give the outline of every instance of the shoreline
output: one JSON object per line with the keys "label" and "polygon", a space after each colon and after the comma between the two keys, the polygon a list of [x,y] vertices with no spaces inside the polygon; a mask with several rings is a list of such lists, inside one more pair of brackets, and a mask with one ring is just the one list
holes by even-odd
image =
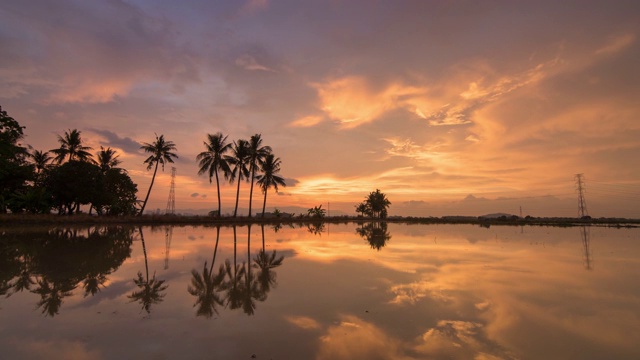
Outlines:
{"label": "shoreline", "polygon": [[225,217],[169,215],[117,216],[94,216],[86,214],[66,215],[10,214],[0,214],[0,226],[25,225],[143,225],[147,226],[160,225],[200,225],[221,226],[267,224],[349,223],[350,222],[361,223],[380,222],[414,224],[462,224],[477,225],[485,227],[494,226],[552,226],[557,227],[594,226],[623,228],[633,228],[640,227],[640,219],[608,218],[594,218],[590,219],[572,218],[539,218],[529,217],[525,218],[513,217],[492,218],[470,217],[395,217],[381,219],[351,216],[342,216],[318,218],[308,217],[239,217],[235,218]]}

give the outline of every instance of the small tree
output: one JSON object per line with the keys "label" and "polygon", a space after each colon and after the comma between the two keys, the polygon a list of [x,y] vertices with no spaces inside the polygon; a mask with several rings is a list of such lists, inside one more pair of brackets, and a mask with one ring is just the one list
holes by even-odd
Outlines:
{"label": "small tree", "polygon": [[307,216],[314,218],[324,218],[326,213],[326,209],[322,209],[322,205],[320,205],[312,208],[308,209]]}
{"label": "small tree", "polygon": [[369,194],[362,203],[356,205],[356,212],[370,217],[381,218],[387,218],[387,209],[392,203],[387,199],[385,194],[378,189],[375,190],[377,191],[369,193]]}

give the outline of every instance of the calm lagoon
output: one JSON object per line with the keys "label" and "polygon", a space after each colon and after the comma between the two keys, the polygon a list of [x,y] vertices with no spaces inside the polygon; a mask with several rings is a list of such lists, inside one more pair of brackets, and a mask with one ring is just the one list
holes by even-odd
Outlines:
{"label": "calm lagoon", "polygon": [[640,228],[527,227],[454,225],[359,224],[351,223],[296,228],[259,225],[221,228],[198,226],[168,227],[2,228],[0,234],[0,350],[3,359],[474,359],[639,359],[640,351]]}

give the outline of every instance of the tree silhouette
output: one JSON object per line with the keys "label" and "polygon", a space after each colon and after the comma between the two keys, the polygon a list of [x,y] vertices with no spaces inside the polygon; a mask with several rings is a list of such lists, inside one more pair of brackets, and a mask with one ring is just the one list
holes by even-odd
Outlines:
{"label": "tree silhouette", "polygon": [[68,161],[75,160],[85,162],[95,163],[89,150],[93,148],[82,145],[81,132],[74,128],[73,130],[65,131],[64,137],[59,135],[57,136],[60,147],[49,151],[55,154],[55,161],[60,165],[68,155]]}
{"label": "tree silhouette", "polygon": [[224,299],[218,293],[222,286],[226,275],[224,266],[220,266],[218,273],[214,275],[213,271],[215,264],[220,232],[220,227],[217,225],[216,240],[213,258],[209,269],[206,260],[201,274],[193,268],[191,283],[188,287],[188,292],[197,298],[194,307],[197,306],[196,315],[209,318],[218,313],[216,307],[224,305]]}
{"label": "tree silhouette", "polygon": [[253,267],[259,269],[257,279],[261,290],[265,295],[273,288],[277,287],[277,274],[273,269],[282,265],[284,258],[282,255],[278,257],[276,251],[274,250],[270,253],[266,252],[265,246],[264,225],[261,225],[262,235],[262,248],[254,258],[253,261],[254,262]]}
{"label": "tree silhouette", "polygon": [[218,170],[222,171],[223,177],[228,180],[231,173],[229,163],[225,155],[231,149],[231,144],[226,143],[227,136],[225,136],[219,132],[215,134],[207,134],[207,140],[204,144],[207,150],[197,155],[196,160],[198,161],[199,169],[198,174],[200,175],[208,173],[210,183],[212,182],[212,178],[215,174],[218,202],[218,216],[221,216],[221,200],[219,179]]}
{"label": "tree silhouette", "polygon": [[138,215],[142,215],[146,206],[155,179],[159,164],[162,164],[162,170],[164,171],[165,163],[174,163],[173,158],[178,158],[177,154],[173,152],[176,148],[175,144],[171,141],[165,140],[163,134],[158,137],[156,133],[156,141],[152,143],[144,143],[141,147],[145,152],[151,154],[143,163],[148,165],[146,170],[150,170],[155,164],[155,168],[149,188],[142,206]]}
{"label": "tree silhouette", "polygon": [[364,202],[356,205],[356,212],[365,215],[372,217],[383,218],[387,218],[387,209],[392,203],[387,199],[385,194],[378,189],[376,191],[371,193],[366,197]]}
{"label": "tree silhouette", "polygon": [[41,296],[41,298],[37,304],[37,308],[42,308],[42,313],[52,317],[58,314],[64,298],[71,295],[76,286],[69,281],[62,281],[58,282],[49,280],[45,278],[37,281],[38,286],[39,287],[31,291]]}
{"label": "tree silhouette", "polygon": [[109,170],[118,166],[122,162],[118,159],[120,155],[116,155],[116,151],[109,147],[106,149],[101,146],[101,150],[97,153],[98,165],[103,173]]}
{"label": "tree silhouette", "polygon": [[356,229],[356,231],[361,237],[365,238],[370,245],[372,249],[380,250],[391,239],[391,235],[388,233],[387,228],[388,227],[386,222],[373,222],[362,225],[362,227]]}
{"label": "tree silhouette", "polygon": [[250,181],[251,185],[250,190],[249,205],[249,209],[248,216],[251,217],[252,215],[252,198],[255,176],[255,172],[258,167],[262,165],[267,155],[271,153],[272,149],[268,146],[262,146],[262,141],[261,134],[256,134],[250,137],[249,144],[249,159]]}
{"label": "tree silhouette", "polygon": [[233,264],[232,266],[229,260],[225,260],[224,269],[227,280],[223,284],[222,288],[225,292],[225,304],[231,309],[236,309],[242,307],[242,299],[244,290],[242,288],[243,284],[242,279],[246,270],[246,266],[240,266],[237,262],[237,234],[236,225],[233,226],[234,242],[234,251]]}
{"label": "tree silhouette", "polygon": [[237,213],[240,191],[240,183],[243,178],[247,179],[250,174],[247,165],[249,158],[249,143],[245,140],[241,139],[235,142],[231,150],[231,155],[226,157],[227,160],[233,167],[232,171],[229,177],[229,180],[232,184],[237,178],[237,187],[236,202],[234,212],[234,219],[237,215]]}
{"label": "tree silhouette", "polygon": [[147,255],[143,232],[141,227],[139,227],[139,231],[141,239],[145,262],[146,277],[143,278],[142,272],[138,270],[137,278],[134,278],[134,282],[139,289],[127,297],[133,302],[136,301],[141,303],[143,311],[144,309],[150,315],[152,305],[162,302],[165,294],[161,293],[168,288],[168,285],[164,285],[165,280],[158,280],[154,271],[152,278],[149,278],[149,271]]}
{"label": "tree silhouette", "polygon": [[278,185],[286,186],[285,180],[281,176],[277,175],[280,170],[281,160],[270,153],[265,158],[261,165],[261,174],[256,177],[257,183],[260,187],[264,193],[264,197],[262,213],[262,217],[264,217],[266,205],[267,195],[268,190],[270,187],[274,187],[275,191],[278,192]]}

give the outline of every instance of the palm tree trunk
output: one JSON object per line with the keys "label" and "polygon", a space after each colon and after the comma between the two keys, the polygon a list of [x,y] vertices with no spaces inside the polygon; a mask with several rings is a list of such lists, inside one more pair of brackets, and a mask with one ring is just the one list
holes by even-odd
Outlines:
{"label": "palm tree trunk", "polygon": [[138,215],[141,216],[143,213],[147,203],[152,187],[153,186],[157,171],[159,163],[156,159],[156,164],[153,175],[152,180],[147,193],[141,209]]}
{"label": "palm tree trunk", "polygon": [[218,204],[218,217],[221,217],[221,197],[219,185],[219,181],[217,169],[215,169],[215,175],[217,188]]}
{"label": "palm tree trunk", "polygon": [[263,204],[262,214],[262,218],[264,218],[265,211],[266,205],[267,194],[267,190],[265,190],[265,192]]}
{"label": "palm tree trunk", "polygon": [[251,217],[252,215],[252,196],[254,184],[255,166],[252,162],[251,167],[251,184],[250,191],[249,208],[249,212],[248,216]]}
{"label": "palm tree trunk", "polygon": [[237,216],[238,203],[239,199],[240,183],[242,179],[241,175],[238,176],[237,194],[235,207],[234,214],[234,218],[238,217]]}

